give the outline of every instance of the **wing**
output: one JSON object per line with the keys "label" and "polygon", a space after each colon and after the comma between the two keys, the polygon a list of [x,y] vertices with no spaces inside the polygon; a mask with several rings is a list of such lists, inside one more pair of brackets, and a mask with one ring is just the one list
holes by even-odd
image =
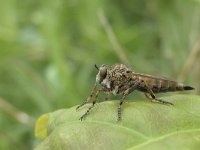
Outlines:
{"label": "wing", "polygon": [[139,80],[140,84],[138,86],[139,90],[145,92],[146,92],[147,88],[147,87],[151,89],[152,91],[156,93],[161,92],[176,91],[176,87],[178,86],[178,83],[175,81],[171,79],[164,77],[160,76],[156,76],[147,74],[135,73],[132,74],[135,75]]}
{"label": "wing", "polygon": [[144,78],[148,78],[160,80],[172,81],[177,82],[174,80],[166,77],[154,75],[149,74],[137,73],[133,72],[134,75],[144,77]]}

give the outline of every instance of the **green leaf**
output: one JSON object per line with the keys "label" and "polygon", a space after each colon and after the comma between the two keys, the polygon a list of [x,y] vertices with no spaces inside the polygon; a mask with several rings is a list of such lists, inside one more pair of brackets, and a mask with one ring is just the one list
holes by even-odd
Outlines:
{"label": "green leaf", "polygon": [[[81,121],[79,119],[82,114],[87,110],[89,104],[84,106],[77,111],[75,110],[76,106],[68,109],[59,110],[42,116],[42,118],[47,119],[48,117],[48,121],[44,120],[40,118],[36,125],[36,130],[38,126],[44,127],[43,131],[47,131],[47,135],[39,145],[34,149],[39,150],[56,150],[61,149],[80,150],[84,149],[91,150],[97,149],[106,150],[154,150],[158,149],[167,150],[175,150],[179,149],[184,150],[188,149],[193,150],[198,150],[200,146],[200,96],[184,95],[177,95],[173,96],[162,98],[175,104],[173,106],[168,106],[156,103],[153,103],[147,100],[135,101],[127,101],[123,104],[122,121],[118,122],[116,121],[117,117],[117,111],[118,101],[109,101],[98,103],[85,120]],[[40,135],[38,132],[42,131],[41,128],[36,133],[37,137],[44,138],[43,134]]]}

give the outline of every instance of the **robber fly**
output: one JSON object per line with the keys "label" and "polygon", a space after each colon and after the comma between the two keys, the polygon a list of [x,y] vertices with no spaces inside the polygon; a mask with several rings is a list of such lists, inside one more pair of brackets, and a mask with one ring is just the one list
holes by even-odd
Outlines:
{"label": "robber fly", "polygon": [[[186,86],[173,80],[167,79],[169,78],[155,76],[146,74],[139,73],[133,72],[130,68],[123,64],[115,64],[111,66],[109,66],[104,64],[99,67],[98,68],[95,64],[95,68],[99,71],[98,72],[96,76],[96,83],[95,83],[90,95],[83,103],[79,105],[76,109],[78,109],[92,99],[92,104],[85,113],[81,116],[80,120],[81,120],[87,116],[92,108],[94,107],[97,98],[101,92],[107,93],[110,95],[121,95],[121,96],[118,107],[118,116],[117,121],[121,120],[121,108],[124,101],[127,96],[135,90],[142,92],[146,95],[145,96],[153,102],[155,102],[168,105],[173,105],[173,103],[166,101],[156,97],[154,93],[167,92],[180,91],[189,90],[193,90],[194,88],[190,86]],[[101,88],[97,90],[96,90],[98,83],[101,87]]]}

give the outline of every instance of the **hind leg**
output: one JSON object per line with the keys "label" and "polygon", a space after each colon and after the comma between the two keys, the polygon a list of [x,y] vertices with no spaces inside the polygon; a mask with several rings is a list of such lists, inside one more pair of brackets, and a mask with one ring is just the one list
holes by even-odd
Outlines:
{"label": "hind leg", "polygon": [[173,105],[173,103],[166,101],[163,100],[159,98],[157,98],[151,88],[144,82],[145,83],[145,87],[147,92],[146,91],[145,96],[153,102],[159,103],[167,105]]}
{"label": "hind leg", "polygon": [[161,99],[156,97],[152,90],[150,92],[146,93],[145,92],[145,96],[153,102],[159,103],[167,105],[173,105],[173,103],[166,101],[165,101]]}

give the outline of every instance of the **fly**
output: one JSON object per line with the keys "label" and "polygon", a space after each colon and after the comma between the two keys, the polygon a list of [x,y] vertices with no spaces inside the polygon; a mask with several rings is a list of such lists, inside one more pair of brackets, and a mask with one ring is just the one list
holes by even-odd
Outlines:
{"label": "fly", "polygon": [[[79,105],[76,109],[78,109],[87,103],[92,99],[92,104],[85,113],[81,116],[80,120],[83,120],[89,113],[96,103],[96,101],[98,97],[101,92],[106,93],[108,93],[109,96],[113,94],[114,95],[123,95],[120,99],[117,111],[117,120],[120,121],[121,119],[121,113],[122,105],[126,97],[131,93],[136,90],[144,93],[146,97],[152,101],[153,102],[155,102],[167,105],[173,105],[173,103],[163,100],[157,97],[156,97],[155,93],[167,92],[182,91],[189,90],[193,90],[194,88],[190,86],[187,86],[183,84],[167,78],[147,74],[137,73],[130,69],[130,68],[123,64],[115,64],[111,66],[109,66],[104,64],[99,67],[98,68],[95,64],[95,68],[99,71],[98,72],[96,76],[96,81],[89,97]],[[101,88],[97,90],[97,85],[101,85]]]}

